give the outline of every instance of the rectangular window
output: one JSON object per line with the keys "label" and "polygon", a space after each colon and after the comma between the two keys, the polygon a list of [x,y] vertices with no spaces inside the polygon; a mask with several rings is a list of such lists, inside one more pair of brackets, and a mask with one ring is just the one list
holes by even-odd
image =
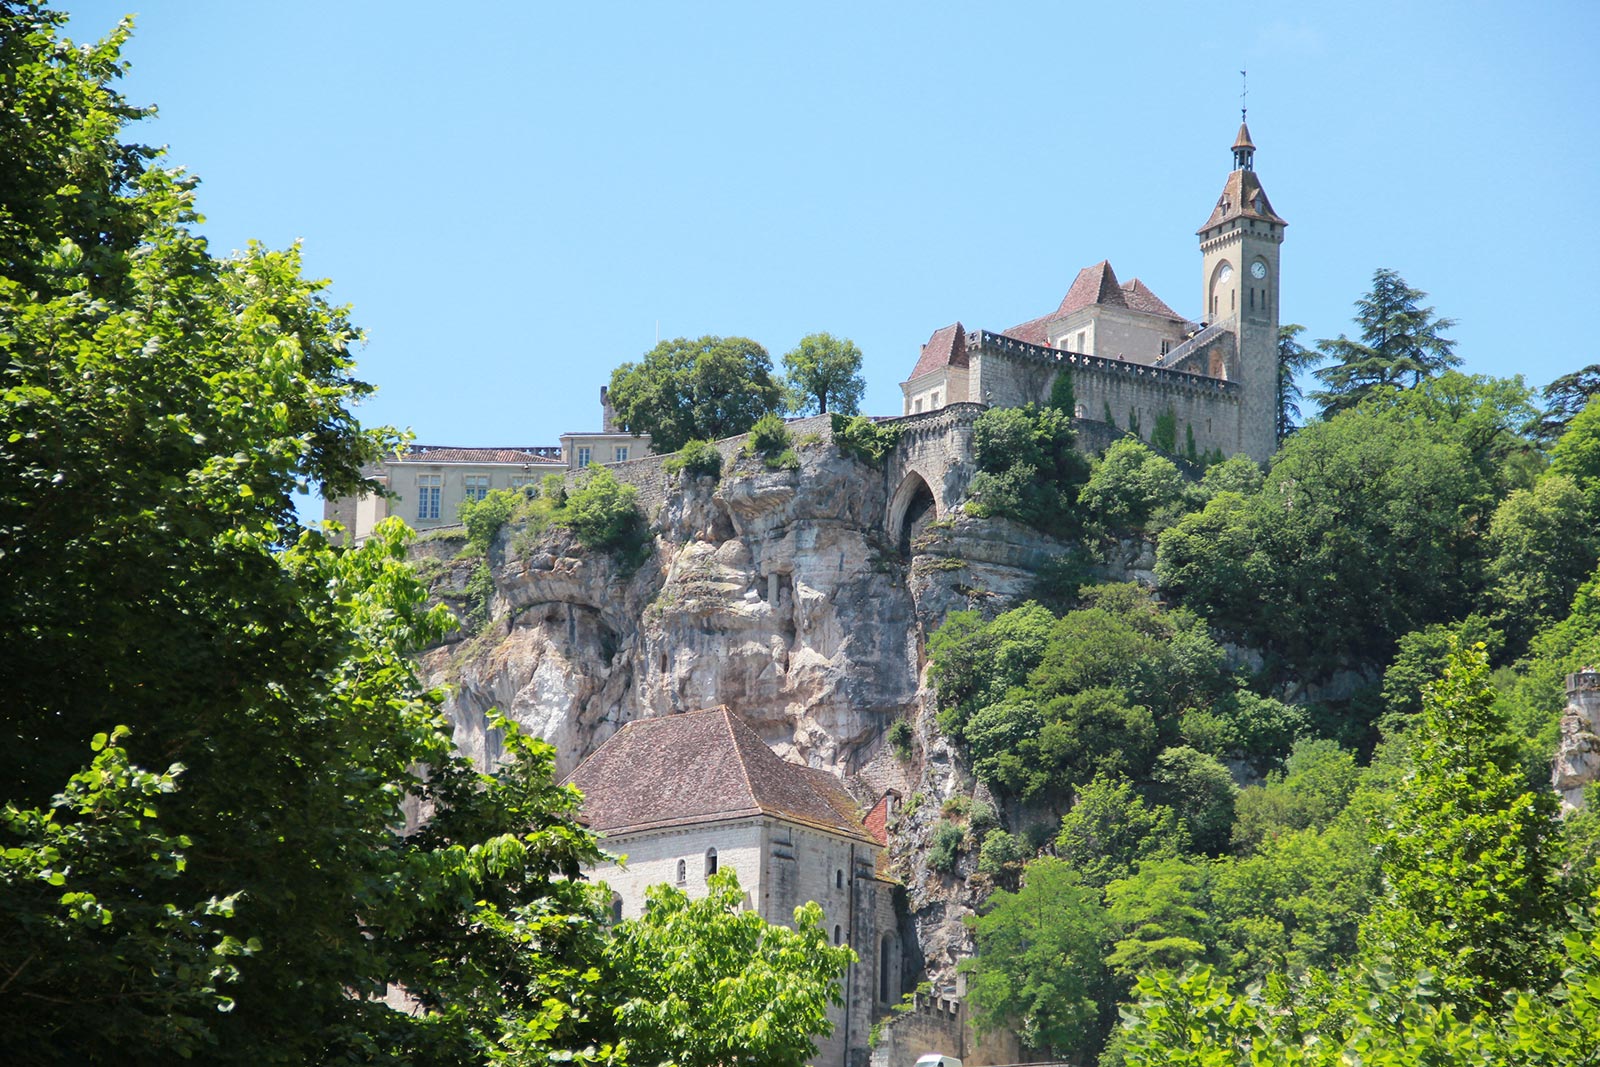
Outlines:
{"label": "rectangular window", "polygon": [[592,449],[588,447],[579,447],[576,451],[577,461],[576,465],[580,468],[585,468],[590,465],[592,456]]}
{"label": "rectangular window", "polygon": [[464,498],[473,501],[480,501],[485,498],[489,489],[490,475],[465,475],[464,480]]}
{"label": "rectangular window", "polygon": [[914,401],[913,409],[914,413],[921,413],[923,406],[923,401],[919,398]]}
{"label": "rectangular window", "polygon": [[531,475],[512,475],[509,479],[510,488],[520,488],[537,482],[538,478]]}
{"label": "rectangular window", "polygon": [[437,520],[440,516],[441,476],[436,474],[418,474],[418,505],[417,516],[418,520]]}
{"label": "rectangular window", "polygon": [[1167,355],[1171,350],[1173,342],[1170,340],[1162,340],[1160,343],[1160,355]]}
{"label": "rectangular window", "polygon": [[1086,331],[1080,331],[1077,335],[1077,351],[1080,353],[1086,353]]}
{"label": "rectangular window", "polygon": [[627,461],[629,457],[629,446],[616,446],[615,451],[615,462],[621,462]]}
{"label": "rectangular window", "polygon": [[939,405],[939,392],[936,391],[932,393],[930,408],[937,408]]}

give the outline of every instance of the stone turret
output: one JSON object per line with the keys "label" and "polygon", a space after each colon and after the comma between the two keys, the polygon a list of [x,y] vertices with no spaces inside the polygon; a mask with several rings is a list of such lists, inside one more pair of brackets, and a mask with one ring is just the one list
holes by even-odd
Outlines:
{"label": "stone turret", "polygon": [[1560,796],[1564,810],[1581,809],[1584,805],[1583,793],[1586,786],[1600,780],[1600,670],[1586,667],[1566,678],[1567,704],[1560,723],[1560,741],[1553,765],[1552,784]]}

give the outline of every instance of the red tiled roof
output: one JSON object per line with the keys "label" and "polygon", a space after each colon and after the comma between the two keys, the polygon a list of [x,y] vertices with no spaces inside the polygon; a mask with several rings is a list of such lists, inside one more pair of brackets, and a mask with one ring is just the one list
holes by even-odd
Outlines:
{"label": "red tiled roof", "polygon": [[559,448],[542,449],[537,447],[519,448],[466,448],[447,446],[413,445],[395,454],[398,461],[411,462],[483,464],[488,463],[513,464],[547,464],[562,465]]}
{"label": "red tiled roof", "polygon": [[[1275,214],[1263,190],[1259,179],[1254,170],[1234,170],[1226,178],[1224,189],[1207,221],[1196,233],[1201,233],[1221,223],[1236,218],[1256,219],[1287,225],[1286,221]],[[1259,199],[1260,208],[1256,206]]]}
{"label": "red tiled roof", "polygon": [[1005,335],[1032,344],[1049,346],[1048,325],[1088,306],[1114,306],[1159,315],[1183,322],[1181,317],[1157,297],[1138,278],[1120,285],[1109,261],[1104,260],[1080,271],[1056,310],[1003,331]]}
{"label": "red tiled roof", "polygon": [[864,819],[863,823],[869,835],[883,845],[887,845],[888,839],[888,816],[892,793],[886,792],[873,807]]}
{"label": "red tiled roof", "polygon": [[854,812],[854,805],[834,775],[781,760],[736,714],[721,706],[711,710],[641,719],[628,723],[582,763],[566,780],[583,791],[582,819],[599,834],[610,835],[766,814],[863,840],[872,841]]}
{"label": "red tiled roof", "polygon": [[964,326],[958,322],[935,331],[928,342],[923,345],[920,356],[908,380],[914,379],[921,375],[947,366],[966,367],[968,363]]}

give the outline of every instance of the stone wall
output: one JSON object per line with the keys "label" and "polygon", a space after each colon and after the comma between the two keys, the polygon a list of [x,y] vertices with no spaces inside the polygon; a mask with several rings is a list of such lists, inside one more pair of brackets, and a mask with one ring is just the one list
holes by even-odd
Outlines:
{"label": "stone wall", "polygon": [[946,994],[918,994],[913,996],[914,1006],[909,1012],[891,1014],[880,1023],[878,1038],[870,1058],[869,1067],[912,1067],[921,1055],[937,1053],[962,1059],[963,1067],[989,1067],[993,1065],[1018,1063],[1022,1049],[1010,1033],[987,1034],[979,1041],[969,1023],[963,998]]}
{"label": "stone wall", "polygon": [[1179,448],[1186,443],[1185,427],[1192,428],[1197,450],[1219,449],[1227,456],[1244,450],[1249,437],[1239,384],[1218,378],[1139,363],[1063,352],[985,332],[974,335],[969,352],[974,397],[992,406],[1016,406],[1047,401],[1056,377],[1062,370],[1071,373],[1078,407],[1085,418],[1103,421],[1107,407],[1115,424],[1126,429],[1132,412],[1137,415],[1143,436],[1148,436],[1158,416],[1170,408],[1176,417]]}

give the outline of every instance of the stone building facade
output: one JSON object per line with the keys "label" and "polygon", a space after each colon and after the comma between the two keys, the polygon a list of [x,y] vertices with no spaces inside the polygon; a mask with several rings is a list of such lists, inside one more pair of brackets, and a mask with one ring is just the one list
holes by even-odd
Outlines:
{"label": "stone building facade", "polygon": [[596,465],[609,466],[636,460],[650,453],[649,434],[633,435],[617,426],[607,387],[601,386],[602,429],[595,431],[573,431],[560,435],[558,446],[469,447],[415,445],[402,449],[365,472],[387,490],[387,496],[366,495],[330,500],[324,502],[324,519],[338,521],[355,541],[363,540],[384,517],[397,514],[418,532],[459,524],[458,511],[463,500],[481,500],[491,490],[509,490],[537,484],[549,473],[565,474]]}
{"label": "stone building facade", "polygon": [[1233,166],[1209,218],[1199,231],[1203,311],[1197,322],[1176,313],[1137,278],[1121,283],[1107,260],[1081,270],[1056,310],[1000,332],[969,331],[959,322],[933,332],[902,388],[904,416],[964,403],[1006,407],[1046,401],[1059,374],[1071,373],[1079,417],[1148,430],[1169,411],[1176,418],[1180,444],[1192,437],[1200,452],[1244,453],[1264,463],[1276,448],[1280,249],[1287,223],[1275,213],[1253,168],[1254,146],[1243,123],[1232,148]]}
{"label": "stone building facade", "polygon": [[581,817],[619,860],[598,866],[591,874],[613,890],[613,915],[629,919],[641,915],[648,886],[674,884],[692,897],[703,896],[711,873],[730,868],[737,872],[747,906],[772,923],[792,926],[795,907],[813,900],[822,908],[824,930],[835,944],[850,944],[860,959],[845,976],[844,1007],[832,1009],[833,1033],[819,1042],[814,1064],[829,1067],[866,1067],[870,1025],[902,997],[902,951],[896,923],[895,883],[880,873],[884,840],[870,831],[856,806],[835,775],[782,760],[735,714],[724,708],[641,719],[625,724],[567,778],[585,794]]}

